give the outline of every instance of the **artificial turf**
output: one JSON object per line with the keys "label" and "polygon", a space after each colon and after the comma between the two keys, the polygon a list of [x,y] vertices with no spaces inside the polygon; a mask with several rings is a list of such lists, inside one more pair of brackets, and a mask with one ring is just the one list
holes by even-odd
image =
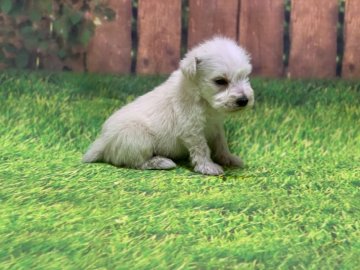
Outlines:
{"label": "artificial turf", "polygon": [[117,108],[163,81],[163,77],[108,76],[77,74],[54,74],[11,72],[2,72],[0,79],[0,269],[359,269],[360,258],[360,82],[328,81],[253,80],[257,104],[253,110],[227,119],[226,126],[231,150],[242,157],[247,165],[245,169],[227,169],[224,176],[218,177],[203,176],[192,172],[191,168],[185,161],[172,171],[141,171],[115,167],[104,164],[81,164],[81,156],[97,135],[104,120]]}

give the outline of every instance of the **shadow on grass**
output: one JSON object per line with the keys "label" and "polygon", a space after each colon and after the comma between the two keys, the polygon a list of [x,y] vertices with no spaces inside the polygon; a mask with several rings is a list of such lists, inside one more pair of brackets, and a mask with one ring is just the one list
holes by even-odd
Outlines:
{"label": "shadow on grass", "polygon": [[245,166],[245,168],[223,167],[224,171],[224,175],[205,175],[195,172],[194,169],[189,160],[184,158],[180,160],[175,160],[176,166],[175,168],[167,170],[145,170],[130,168],[122,166],[116,166],[112,164],[100,161],[92,163],[82,163],[83,165],[88,166],[102,166],[110,168],[121,170],[121,173],[125,173],[127,175],[141,176],[142,175],[147,176],[151,174],[155,175],[162,174],[169,174],[170,179],[174,173],[179,175],[185,175],[191,179],[191,177],[202,178],[217,178],[222,181],[226,181],[229,179],[240,179],[247,178],[246,173],[249,169],[249,166]]}

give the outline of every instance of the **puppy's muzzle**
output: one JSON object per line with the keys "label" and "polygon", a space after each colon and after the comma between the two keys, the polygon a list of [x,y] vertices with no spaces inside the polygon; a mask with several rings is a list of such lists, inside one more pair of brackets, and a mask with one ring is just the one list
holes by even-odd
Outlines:
{"label": "puppy's muzzle", "polygon": [[247,97],[246,96],[242,96],[244,97],[241,97],[237,99],[236,98],[236,102],[235,100],[237,106],[240,107],[245,107],[248,103],[249,101]]}

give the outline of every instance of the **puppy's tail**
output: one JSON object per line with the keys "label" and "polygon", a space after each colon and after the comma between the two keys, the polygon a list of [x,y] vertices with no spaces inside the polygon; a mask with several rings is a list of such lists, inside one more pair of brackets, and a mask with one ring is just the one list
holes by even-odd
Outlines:
{"label": "puppy's tail", "polygon": [[99,138],[95,140],[95,141],[90,147],[83,157],[82,160],[82,162],[86,163],[90,163],[98,161],[101,161],[103,158],[104,143],[102,139],[100,138]]}

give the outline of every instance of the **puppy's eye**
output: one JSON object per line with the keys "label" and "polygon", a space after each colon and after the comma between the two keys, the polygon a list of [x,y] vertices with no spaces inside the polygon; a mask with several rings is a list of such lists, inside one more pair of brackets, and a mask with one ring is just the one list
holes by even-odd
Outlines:
{"label": "puppy's eye", "polygon": [[224,78],[216,78],[218,79],[214,79],[214,83],[219,86],[226,86],[230,83]]}

